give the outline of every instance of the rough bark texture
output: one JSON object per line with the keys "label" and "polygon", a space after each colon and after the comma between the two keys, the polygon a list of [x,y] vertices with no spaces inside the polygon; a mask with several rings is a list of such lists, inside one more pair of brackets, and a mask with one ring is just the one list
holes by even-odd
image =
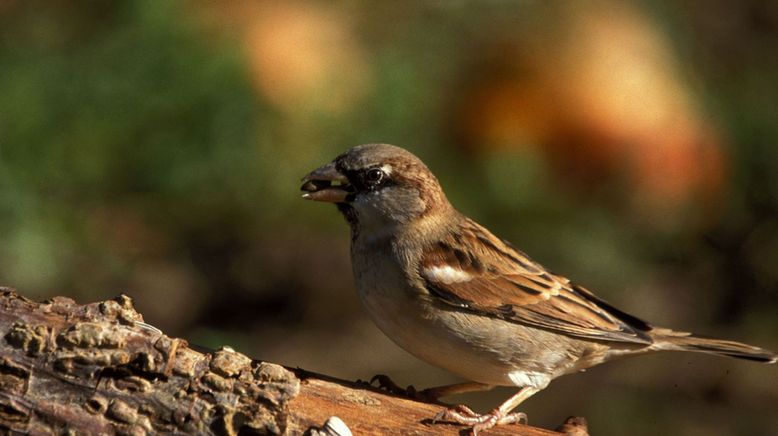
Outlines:
{"label": "rough bark texture", "polygon": [[[136,312],[129,297],[123,296],[97,303],[79,305],[69,298],[58,297],[39,303],[21,297],[12,289],[0,287],[0,429],[4,433],[53,434],[148,434],[166,432],[197,434],[338,434],[337,415],[354,434],[459,434],[464,427],[444,424],[430,425],[429,419],[440,410],[440,406],[394,396],[371,387],[251,359],[228,348],[206,353],[195,351],[183,340],[169,337],[142,322],[142,316]],[[560,434],[523,425],[515,425],[489,430],[488,434],[518,434],[534,436]],[[564,430],[573,434],[585,434],[585,425],[569,421]]]}

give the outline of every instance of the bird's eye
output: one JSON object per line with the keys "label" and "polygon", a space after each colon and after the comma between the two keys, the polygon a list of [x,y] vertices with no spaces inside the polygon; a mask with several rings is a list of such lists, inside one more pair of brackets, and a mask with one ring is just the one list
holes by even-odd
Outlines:
{"label": "bird's eye", "polygon": [[384,171],[378,168],[374,168],[367,171],[365,175],[365,181],[370,184],[375,185],[380,183],[384,179],[385,175]]}

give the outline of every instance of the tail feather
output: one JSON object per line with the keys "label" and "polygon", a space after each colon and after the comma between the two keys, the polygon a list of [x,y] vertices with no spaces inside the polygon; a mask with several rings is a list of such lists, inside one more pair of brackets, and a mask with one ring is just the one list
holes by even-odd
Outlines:
{"label": "tail feather", "polygon": [[654,329],[651,334],[655,341],[654,348],[658,350],[670,350],[700,352],[726,356],[756,361],[769,364],[778,362],[778,355],[774,352],[768,350],[734,341],[705,337],[682,332],[678,332],[666,329]]}

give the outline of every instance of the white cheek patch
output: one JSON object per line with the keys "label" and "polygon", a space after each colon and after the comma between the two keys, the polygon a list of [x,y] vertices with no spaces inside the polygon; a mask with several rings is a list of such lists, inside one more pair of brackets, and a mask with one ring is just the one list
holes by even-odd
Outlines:
{"label": "white cheek patch", "polygon": [[447,284],[465,282],[471,280],[471,275],[465,271],[451,267],[451,266],[446,265],[444,266],[435,266],[425,269],[424,274],[427,280],[441,282]]}

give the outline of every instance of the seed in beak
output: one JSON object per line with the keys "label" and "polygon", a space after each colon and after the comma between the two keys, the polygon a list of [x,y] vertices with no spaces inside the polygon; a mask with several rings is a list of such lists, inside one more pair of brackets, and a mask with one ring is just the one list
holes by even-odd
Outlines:
{"label": "seed in beak", "polygon": [[315,192],[332,186],[331,181],[325,180],[308,180],[301,186],[301,190],[308,192]]}

